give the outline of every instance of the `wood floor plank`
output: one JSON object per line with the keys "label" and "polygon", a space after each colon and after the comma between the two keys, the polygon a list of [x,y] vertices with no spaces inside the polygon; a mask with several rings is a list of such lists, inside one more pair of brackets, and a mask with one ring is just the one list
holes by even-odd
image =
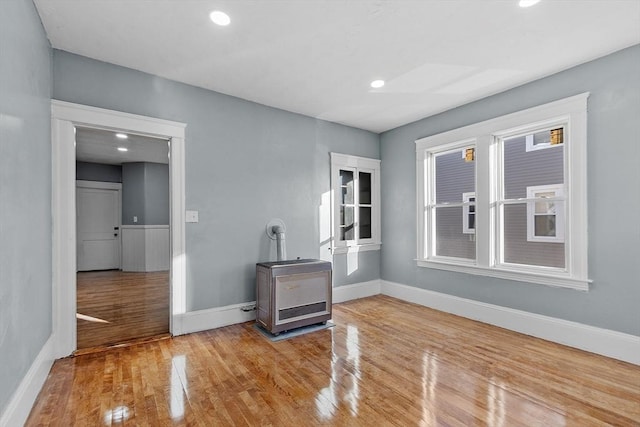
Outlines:
{"label": "wood floor plank", "polygon": [[27,426],[112,425],[168,426],[380,426],[640,426],[640,367],[426,308],[382,295],[334,305],[334,327],[279,342],[270,342],[247,323],[169,339],[154,341],[56,361],[27,421]]}
{"label": "wood floor plank", "polygon": [[78,272],[77,277],[77,346],[78,350],[117,344],[137,339],[165,334],[169,333],[169,271],[141,273],[111,270],[94,272]]}

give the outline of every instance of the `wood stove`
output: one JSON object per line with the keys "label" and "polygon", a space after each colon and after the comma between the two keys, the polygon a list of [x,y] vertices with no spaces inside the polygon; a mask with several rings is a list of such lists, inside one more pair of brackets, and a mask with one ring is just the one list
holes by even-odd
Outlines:
{"label": "wood stove", "polygon": [[332,268],[330,262],[313,259],[302,259],[260,263],[256,264],[256,300],[257,320],[258,324],[268,331],[276,335],[283,331],[318,323],[323,323],[331,318],[332,308]]}

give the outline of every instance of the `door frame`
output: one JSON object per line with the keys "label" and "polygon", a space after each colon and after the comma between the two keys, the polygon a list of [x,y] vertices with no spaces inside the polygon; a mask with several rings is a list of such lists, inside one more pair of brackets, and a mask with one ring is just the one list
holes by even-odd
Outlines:
{"label": "door frame", "polygon": [[[122,221],[121,215],[122,211],[122,183],[92,181],[88,180],[76,180],[76,185],[75,189],[76,193],[76,203],[77,201],[77,192],[79,188],[117,191],[118,215],[118,256],[118,269],[122,270],[122,247],[121,243]],[[76,252],[78,249],[78,239],[76,235]],[[76,219],[77,217],[77,206],[76,204]]]}
{"label": "door frame", "polygon": [[112,130],[163,138],[169,140],[170,172],[170,229],[171,251],[170,276],[170,332],[174,335],[182,334],[181,320],[186,310],[185,208],[185,132],[186,124],[55,100],[51,100],[52,177],[52,217],[53,223],[52,246],[53,251],[52,260],[52,334],[54,345],[54,357],[59,358],[72,354],[76,349],[76,218],[75,188],[76,184],[75,126]]}

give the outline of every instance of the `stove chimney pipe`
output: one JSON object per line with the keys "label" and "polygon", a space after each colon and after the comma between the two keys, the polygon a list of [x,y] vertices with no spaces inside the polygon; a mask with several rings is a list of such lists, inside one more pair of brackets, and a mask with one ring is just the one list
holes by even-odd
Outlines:
{"label": "stove chimney pipe", "polygon": [[272,228],[272,232],[276,237],[277,261],[281,261],[286,260],[286,254],[285,235],[284,228],[279,225],[274,225]]}

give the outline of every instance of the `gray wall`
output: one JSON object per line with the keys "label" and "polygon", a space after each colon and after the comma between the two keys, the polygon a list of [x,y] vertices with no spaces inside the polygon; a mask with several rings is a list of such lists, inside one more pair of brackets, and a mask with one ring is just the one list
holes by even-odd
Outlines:
{"label": "gray wall", "polygon": [[[61,100],[188,123],[186,133],[186,208],[199,211],[199,223],[187,224],[186,235],[187,282],[187,309],[194,310],[250,301],[255,298],[255,263],[275,258],[275,244],[266,236],[265,227],[271,218],[281,218],[287,226],[287,252],[290,258],[327,258],[327,249],[319,250],[325,237],[320,231],[323,194],[330,192],[330,151],[375,158],[380,158],[379,136],[375,134],[276,109],[61,51],[54,50],[54,98]],[[356,271],[353,263],[336,257],[334,276],[335,286],[379,278],[379,250],[359,254]]]}
{"label": "gray wall", "polygon": [[[131,163],[126,163],[122,165],[122,216],[121,220],[123,225],[133,225],[131,224],[141,225],[145,224],[145,206],[144,163],[140,162],[133,162]],[[134,223],[134,216],[137,216],[137,222]]]}
{"label": "gray wall", "polygon": [[83,180],[103,182],[107,182],[122,183],[122,168],[120,165],[102,164],[99,163],[76,161],[76,180]]}
{"label": "gray wall", "polygon": [[4,412],[9,400],[51,333],[52,280],[51,265],[52,254],[51,197],[50,104],[51,86],[51,50],[33,3],[27,0],[3,0],[0,4],[0,268],[0,414]]}
{"label": "gray wall", "polygon": [[[167,164],[144,162],[132,162],[122,164],[122,225],[168,225],[170,209],[169,204],[169,168]],[[137,222],[133,221],[133,216],[137,216]]]}
{"label": "gray wall", "polygon": [[167,164],[144,162],[145,178],[145,195],[144,199],[145,205],[145,224],[152,225],[169,225],[170,209],[169,168]]}
{"label": "gray wall", "polygon": [[[551,316],[623,332],[640,335],[640,287],[637,282],[640,275],[640,226],[636,216],[640,209],[640,169],[638,165],[640,148],[640,44],[630,48],[534,82],[392,130],[381,135],[382,180],[382,258],[381,275],[382,279],[480,301]],[[587,91],[591,93],[588,103],[588,159],[589,277],[594,280],[589,293],[417,267],[414,259],[416,255],[416,201],[415,140],[424,137]]]}

